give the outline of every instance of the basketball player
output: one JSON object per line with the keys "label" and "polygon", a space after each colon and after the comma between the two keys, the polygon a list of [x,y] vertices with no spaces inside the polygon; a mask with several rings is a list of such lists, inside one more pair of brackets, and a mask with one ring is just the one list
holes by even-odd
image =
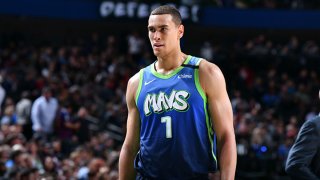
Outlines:
{"label": "basketball player", "polygon": [[217,66],[205,60],[181,52],[180,45],[180,40],[184,32],[184,27],[181,23],[181,16],[178,10],[166,5],[157,8],[150,13],[148,24],[149,38],[157,61],[143,69],[129,80],[126,97],[128,109],[127,134],[120,154],[119,173],[121,180],[134,179],[159,179],[163,180],[172,179],[208,179],[209,172],[217,172],[219,167],[221,179],[234,179],[236,163],[236,148],[233,124],[233,116],[230,101],[227,93],[223,74]]}

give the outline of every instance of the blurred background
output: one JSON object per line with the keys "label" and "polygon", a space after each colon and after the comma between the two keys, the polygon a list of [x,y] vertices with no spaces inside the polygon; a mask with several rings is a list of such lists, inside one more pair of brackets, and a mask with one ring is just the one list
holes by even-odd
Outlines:
{"label": "blurred background", "polygon": [[185,34],[181,41],[183,52],[202,57],[218,65],[224,73],[234,114],[234,126],[236,134],[238,159],[236,179],[289,179],[284,171],[284,162],[302,123],[319,114],[320,58],[319,44],[320,32],[320,0],[195,0],[151,1],[133,0],[129,1],[73,0],[0,0],[0,175],[1,179],[108,179],[118,179],[118,156],[125,136],[127,110],[125,100],[125,92],[128,79],[142,68],[153,62],[155,58],[152,53],[147,34],[147,19],[150,12],[159,5],[169,3],[177,7],[181,12],[185,26]]}

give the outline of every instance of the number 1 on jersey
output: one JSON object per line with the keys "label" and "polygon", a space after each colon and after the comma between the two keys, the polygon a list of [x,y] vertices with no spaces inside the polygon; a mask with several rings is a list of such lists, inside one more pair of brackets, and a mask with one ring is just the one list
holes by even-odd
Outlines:
{"label": "number 1 on jersey", "polygon": [[166,116],[161,118],[161,123],[166,123],[166,138],[172,138],[172,129],[171,118],[170,116]]}

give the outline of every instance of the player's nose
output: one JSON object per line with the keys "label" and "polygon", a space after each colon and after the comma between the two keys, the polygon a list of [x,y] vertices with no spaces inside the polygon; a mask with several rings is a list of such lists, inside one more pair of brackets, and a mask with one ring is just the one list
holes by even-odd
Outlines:
{"label": "player's nose", "polygon": [[154,40],[160,40],[160,32],[157,31],[155,32],[153,38],[154,36]]}

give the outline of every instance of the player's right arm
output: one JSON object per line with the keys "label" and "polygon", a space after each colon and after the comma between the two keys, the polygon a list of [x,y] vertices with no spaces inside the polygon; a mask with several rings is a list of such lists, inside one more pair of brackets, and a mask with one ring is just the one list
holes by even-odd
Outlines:
{"label": "player's right arm", "polygon": [[127,88],[126,97],[127,106],[128,110],[127,127],[127,131],[124,143],[123,144],[120,154],[119,163],[119,178],[120,180],[124,180],[135,179],[136,175],[136,173],[134,167],[134,159],[139,149],[140,145],[140,125],[139,114],[138,109],[135,102],[135,95],[138,87],[139,81],[139,73],[135,75],[129,80]]}

